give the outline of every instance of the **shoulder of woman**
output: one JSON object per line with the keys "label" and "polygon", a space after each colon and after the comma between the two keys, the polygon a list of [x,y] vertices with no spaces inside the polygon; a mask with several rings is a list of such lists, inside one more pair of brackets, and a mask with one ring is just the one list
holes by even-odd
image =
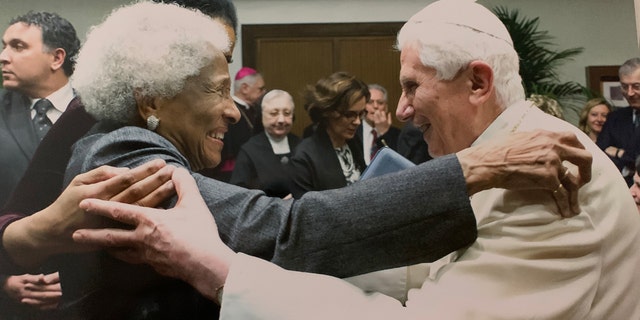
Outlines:
{"label": "shoulder of woman", "polygon": [[88,170],[104,165],[123,167],[135,167],[153,159],[160,158],[168,162],[189,168],[188,162],[173,145],[171,142],[154,132],[139,127],[127,126],[112,131],[107,133],[89,136],[82,139],[91,139],[84,145],[88,147],[83,151],[85,160],[83,167],[83,171]]}

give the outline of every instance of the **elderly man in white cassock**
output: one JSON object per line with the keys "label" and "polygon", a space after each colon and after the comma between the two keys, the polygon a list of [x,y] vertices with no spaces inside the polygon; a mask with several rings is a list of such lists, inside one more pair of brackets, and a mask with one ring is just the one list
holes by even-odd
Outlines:
{"label": "elderly man in white cassock", "polygon": [[[518,57],[506,28],[489,10],[471,1],[442,0],[429,5],[410,19],[398,34],[398,46],[401,51],[400,81],[403,91],[397,114],[401,119],[411,119],[423,131],[431,156],[442,156],[513,132],[540,129],[574,132],[587,149],[593,152],[592,181],[580,189],[579,199],[581,214],[569,219],[561,219],[553,198],[565,190],[561,186],[554,192],[525,192],[490,189],[473,195],[472,206],[478,220],[478,237],[475,243],[434,263],[409,266],[397,274],[396,286],[408,286],[407,305],[382,294],[368,294],[340,280],[321,276],[285,271],[261,261],[237,261],[232,266],[224,288],[222,318],[299,319],[404,319],[640,319],[640,272],[640,218],[622,180],[613,165],[589,138],[570,124],[545,114],[526,101],[518,70]],[[579,171],[567,162],[566,179],[574,179]]]}

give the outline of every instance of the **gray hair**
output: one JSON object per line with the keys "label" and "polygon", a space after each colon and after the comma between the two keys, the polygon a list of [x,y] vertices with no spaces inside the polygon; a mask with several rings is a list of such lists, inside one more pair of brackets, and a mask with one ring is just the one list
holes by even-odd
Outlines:
{"label": "gray hair", "polygon": [[[429,6],[412,18],[402,27],[397,39],[397,47],[400,51],[404,48],[411,47],[417,50],[423,65],[435,69],[437,80],[452,80],[457,73],[467,67],[472,61],[479,60],[488,64],[494,72],[494,84],[498,104],[505,107],[526,98],[519,73],[519,58],[506,29],[500,20],[486,9],[478,4],[468,1],[440,1],[440,3],[433,3],[434,7]],[[421,19],[426,15],[430,14],[429,10],[433,11],[440,10],[438,19]],[[466,25],[460,22],[471,11],[474,15],[468,18],[480,27],[472,24]],[[438,10],[452,3],[450,9]],[[454,7],[459,5],[463,7]],[[419,15],[423,15],[415,19]]]}
{"label": "gray hair", "polygon": [[87,111],[99,120],[107,119],[125,123],[132,123],[137,118],[137,110],[134,98],[134,92],[143,96],[162,98],[172,98],[182,90],[188,78],[199,74],[200,70],[216,55],[216,49],[223,51],[229,49],[230,41],[222,24],[195,10],[184,8],[174,4],[164,4],[148,2],[141,2],[116,9],[100,25],[93,27],[87,35],[87,39],[79,54],[73,83],[85,106]]}
{"label": "gray hair", "polygon": [[242,84],[246,84],[250,86],[256,83],[259,78],[262,78],[262,75],[259,73],[254,73],[256,74],[248,75],[238,80],[234,80],[234,93],[239,91],[242,86]]}
{"label": "gray hair", "polygon": [[368,87],[369,90],[377,90],[383,93],[383,95],[385,102],[388,101],[387,90],[382,86],[378,84],[369,84]]}
{"label": "gray hair", "polygon": [[261,102],[263,114],[265,111],[265,106],[269,105],[272,101],[282,98],[284,98],[288,100],[291,104],[292,108],[292,112],[294,111],[295,105],[292,97],[287,91],[276,89],[270,91],[266,94],[263,96],[262,103]]}
{"label": "gray hair", "polygon": [[636,57],[629,59],[623,63],[619,69],[619,77],[625,76],[629,75],[639,68],[640,68],[640,58]]}

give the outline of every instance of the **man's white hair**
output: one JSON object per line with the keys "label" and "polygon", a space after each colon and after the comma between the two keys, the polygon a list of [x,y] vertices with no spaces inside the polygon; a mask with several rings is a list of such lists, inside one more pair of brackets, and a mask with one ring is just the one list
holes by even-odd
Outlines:
{"label": "man's white hair", "polygon": [[433,3],[414,15],[402,28],[398,35],[397,46],[399,50],[410,47],[417,50],[423,65],[435,69],[437,78],[441,80],[451,80],[472,61],[479,60],[488,64],[494,72],[494,84],[498,104],[505,107],[525,98],[524,90],[519,73],[519,58],[514,48],[509,34],[502,22],[486,8],[470,0],[442,0]]}
{"label": "man's white hair", "polygon": [[170,98],[175,96],[182,90],[187,79],[198,74],[213,58],[217,50],[228,51],[230,47],[230,40],[222,24],[197,11],[170,4],[147,2],[141,2],[115,9],[101,24],[94,27],[88,33],[86,42],[79,53],[73,84],[84,104],[87,111],[99,120],[108,119],[130,124],[137,118],[137,110],[134,98],[134,91],[143,96],[162,98]]}

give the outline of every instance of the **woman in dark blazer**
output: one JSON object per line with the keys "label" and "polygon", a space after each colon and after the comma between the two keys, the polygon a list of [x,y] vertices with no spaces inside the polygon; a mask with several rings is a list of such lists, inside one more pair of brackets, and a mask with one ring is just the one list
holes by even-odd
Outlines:
{"label": "woman in dark blazer", "polygon": [[237,157],[235,167],[232,173],[230,183],[252,189],[264,190],[267,195],[282,198],[290,194],[285,166],[289,161],[290,157],[300,140],[297,136],[290,133],[292,124],[294,105],[293,99],[288,92],[280,90],[272,90],[262,98],[262,123],[264,127],[264,132],[254,136],[242,146]]}
{"label": "woman in dark blazer", "polygon": [[356,77],[344,72],[337,72],[325,78],[321,79],[313,86],[308,87],[305,93],[307,109],[311,118],[318,126],[313,135],[303,140],[297,148],[289,164],[289,171],[291,179],[291,191],[294,198],[298,198],[308,191],[333,189],[347,186],[357,181],[366,166],[362,152],[361,143],[356,136],[356,132],[361,123],[361,119],[365,111],[365,106],[370,97],[367,85]]}

